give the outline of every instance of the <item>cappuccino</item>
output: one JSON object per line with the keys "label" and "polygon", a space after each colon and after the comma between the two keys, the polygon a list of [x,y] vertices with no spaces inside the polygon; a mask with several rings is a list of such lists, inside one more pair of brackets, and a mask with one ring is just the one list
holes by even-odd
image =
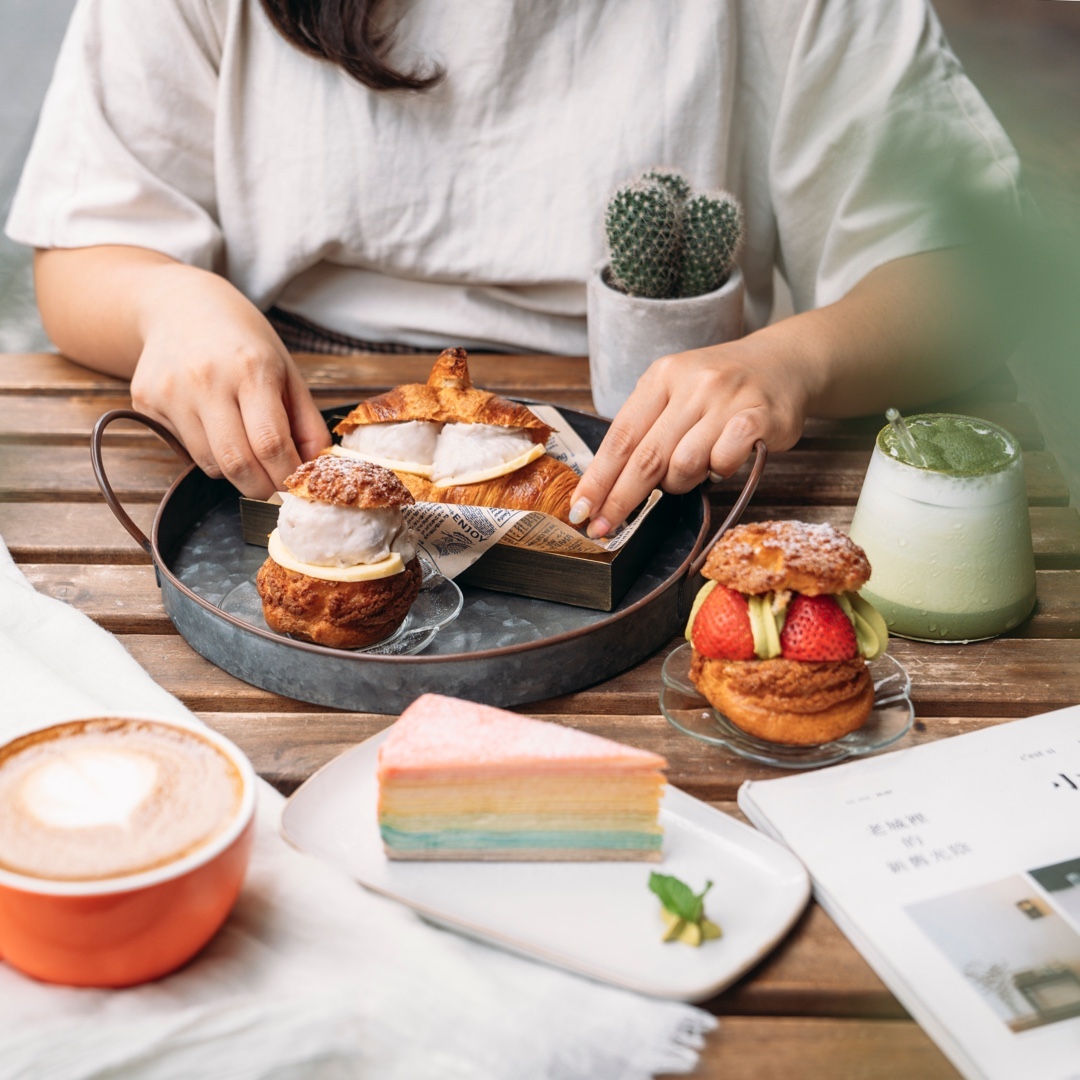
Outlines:
{"label": "cappuccino", "polygon": [[229,826],[240,808],[244,785],[237,766],[213,744],[194,731],[151,721],[103,718],[71,722],[19,738],[0,750],[0,868],[33,877],[59,881],[96,881],[139,873],[172,863],[208,844]]}

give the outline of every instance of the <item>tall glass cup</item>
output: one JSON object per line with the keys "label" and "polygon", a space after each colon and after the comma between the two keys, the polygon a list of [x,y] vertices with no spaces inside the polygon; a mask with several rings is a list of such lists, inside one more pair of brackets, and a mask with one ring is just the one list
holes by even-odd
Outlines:
{"label": "tall glass cup", "polygon": [[964,642],[992,637],[1013,628],[1032,611],[1035,601],[1035,577],[1030,525],[1020,446],[1011,434],[988,422],[955,414],[924,414],[907,418],[918,461],[902,445],[891,425],[879,432],[852,523],[851,536],[866,552],[873,569],[869,583],[860,593],[885,617],[890,633],[922,641]]}

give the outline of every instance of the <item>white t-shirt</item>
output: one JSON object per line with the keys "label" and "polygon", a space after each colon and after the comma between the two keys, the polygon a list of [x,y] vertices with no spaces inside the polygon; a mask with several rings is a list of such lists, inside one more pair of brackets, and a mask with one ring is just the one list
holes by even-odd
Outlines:
{"label": "white t-shirt", "polygon": [[603,254],[603,211],[611,191],[651,166],[678,167],[698,190],[728,189],[743,203],[747,238],[741,255],[750,330],[768,321],[776,266],[790,284],[797,311],[836,301],[870,270],[891,259],[964,241],[958,223],[928,208],[928,196],[957,176],[980,198],[1017,205],[1018,159],[1002,130],[959,66],[925,0],[472,0],[399,3],[393,62],[408,68],[427,58],[446,66],[444,82],[426,93],[372,92],[331,64],[303,54],[276,34],[257,0],[79,0],[7,225],[11,238],[40,248],[119,244],[143,246],[225,275],[263,310],[274,304],[339,332],[367,340],[577,354],[586,352],[584,282]]}

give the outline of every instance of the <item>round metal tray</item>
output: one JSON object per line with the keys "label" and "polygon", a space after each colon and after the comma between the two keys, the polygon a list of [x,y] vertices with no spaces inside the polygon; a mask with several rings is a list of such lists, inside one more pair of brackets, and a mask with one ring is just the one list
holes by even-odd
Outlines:
{"label": "round metal tray", "polygon": [[[698,569],[709,529],[709,507],[703,487],[674,499],[670,533],[615,611],[603,612],[464,586],[465,604],[457,620],[440,631],[422,654],[389,656],[349,652],[293,640],[256,627],[219,609],[223,597],[251,576],[266,557],[265,550],[246,544],[242,538],[237,490],[228,481],[211,479],[193,464],[172,484],[158,508],[149,541],[121,506],[108,481],[101,456],[102,435],[110,422],[121,418],[137,420],[157,433],[185,460],[190,460],[180,443],[158,423],[132,410],[114,410],[99,418],[90,444],[98,483],[116,517],[153,558],[166,612],[183,638],[206,659],[248,683],[305,702],[357,711],[397,713],[424,692],[436,692],[499,706],[521,704],[575,691],[628,670],[672,639],[684,619],[683,590],[690,569]],[[609,423],[591,414],[560,408],[568,422],[595,452]],[[761,444],[753,475],[725,526],[729,525],[748,499],[765,458]]]}

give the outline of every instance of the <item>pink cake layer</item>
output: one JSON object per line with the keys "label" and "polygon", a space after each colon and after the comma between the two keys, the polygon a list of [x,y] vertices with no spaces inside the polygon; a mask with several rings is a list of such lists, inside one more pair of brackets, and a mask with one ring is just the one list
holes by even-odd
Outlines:
{"label": "pink cake layer", "polygon": [[605,738],[479,704],[434,694],[423,695],[403,712],[380,749],[378,771],[380,781],[405,775],[444,774],[449,778],[458,773],[478,770],[510,774],[520,771],[586,772],[643,771],[664,769],[667,761],[659,755],[620,744]]}

